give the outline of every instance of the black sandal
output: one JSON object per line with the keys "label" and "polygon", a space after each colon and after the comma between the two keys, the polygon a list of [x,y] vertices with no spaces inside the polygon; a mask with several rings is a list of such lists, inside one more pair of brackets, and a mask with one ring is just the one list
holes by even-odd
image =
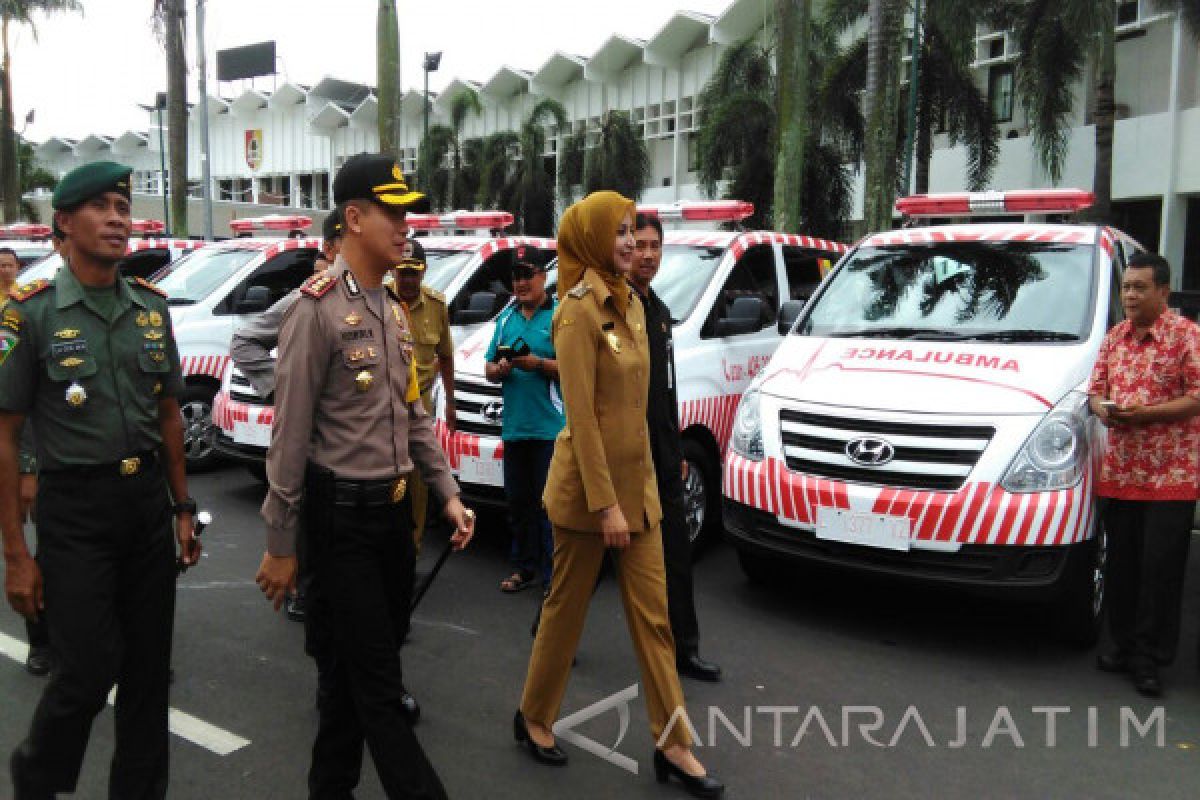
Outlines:
{"label": "black sandal", "polygon": [[516,593],[522,591],[534,584],[536,576],[533,572],[528,572],[518,570],[500,583],[500,590],[505,593]]}

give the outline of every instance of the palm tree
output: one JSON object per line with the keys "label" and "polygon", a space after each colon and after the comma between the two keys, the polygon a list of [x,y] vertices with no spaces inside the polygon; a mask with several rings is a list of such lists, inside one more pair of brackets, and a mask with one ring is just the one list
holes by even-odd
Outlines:
{"label": "palm tree", "polygon": [[587,164],[588,149],[587,144],[587,132],[585,128],[563,136],[559,158],[559,199],[564,208],[576,200],[576,187],[582,187]]}
{"label": "palm tree", "polygon": [[476,204],[483,208],[501,208],[516,214],[516,210],[512,206],[506,191],[511,170],[511,153],[519,147],[519,136],[515,133],[508,130],[487,135],[480,143],[479,172],[479,184]]}
{"label": "palm tree", "polygon": [[585,194],[605,189],[615,191],[634,200],[639,199],[650,177],[651,169],[644,139],[636,131],[627,112],[611,110],[603,116],[596,146],[587,149],[584,164],[583,185]]}
{"label": "palm tree", "polygon": [[463,151],[461,139],[463,128],[468,115],[482,115],[482,106],[477,93],[473,90],[465,89],[452,96],[450,104],[452,159],[452,174],[449,183],[448,205],[452,208],[462,199],[469,195],[458,193],[461,172],[463,165]]}
{"label": "palm tree", "polygon": [[906,0],[870,0],[868,7],[868,64],[866,78],[866,132],[864,199],[864,223],[869,230],[883,230],[892,228],[892,216],[895,199],[898,155],[900,58]]}
{"label": "palm tree", "polygon": [[481,170],[483,162],[483,146],[485,141],[481,138],[476,137],[461,141],[461,164],[457,172],[454,187],[454,196],[459,204],[476,204],[481,182]]}
{"label": "palm tree", "polygon": [[51,13],[67,11],[82,11],[82,7],[78,0],[0,0],[0,192],[3,196],[3,220],[8,222],[17,221],[21,194],[17,172],[18,156],[18,145],[14,125],[12,82],[12,63],[9,42],[10,29],[14,25],[28,25],[36,38],[37,32],[33,19],[35,13]]}
{"label": "palm tree", "polygon": [[18,156],[19,194],[21,198],[18,206],[19,212],[18,218],[35,223],[41,220],[36,206],[24,197],[24,193],[40,189],[52,190],[57,185],[57,180],[54,175],[36,164],[34,149],[30,143],[18,137]]}
{"label": "palm tree", "polygon": [[400,83],[399,25],[396,0],[378,0],[377,15],[377,51],[378,129],[381,152],[398,156],[400,143],[399,130],[399,112],[402,94]]}
{"label": "palm tree", "polygon": [[421,166],[420,186],[430,197],[431,205],[435,208],[444,209],[450,206],[449,198],[451,190],[452,176],[446,165],[454,148],[455,135],[453,129],[446,125],[436,124],[430,127],[428,134],[420,143],[418,162]]}
{"label": "palm tree", "polygon": [[801,230],[803,212],[802,186],[804,178],[808,136],[809,60],[811,0],[776,0],[776,42],[778,94],[776,128],[779,134],[776,156],[773,202],[775,229],[795,233]]}
{"label": "palm tree", "polygon": [[154,0],[153,15],[155,27],[165,48],[167,68],[167,99],[170,205],[172,234],[181,237],[188,236],[188,183],[187,160],[188,150],[187,65],[185,50],[186,28],[186,13],[185,0]]}
{"label": "palm tree", "polygon": [[522,125],[518,138],[520,156],[507,188],[509,201],[519,219],[522,232],[531,235],[552,236],[554,229],[554,195],[555,191],[554,168],[546,163],[544,153],[546,142],[546,128],[553,126],[557,132],[565,130],[568,124],[565,108],[556,100],[545,98],[536,104]]}

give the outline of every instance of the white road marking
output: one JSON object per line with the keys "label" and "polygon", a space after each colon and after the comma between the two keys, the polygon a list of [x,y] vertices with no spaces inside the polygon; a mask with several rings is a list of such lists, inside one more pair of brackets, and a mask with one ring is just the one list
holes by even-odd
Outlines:
{"label": "white road marking", "polygon": [[[221,756],[226,756],[250,744],[250,740],[241,737],[174,708],[169,708],[169,730],[177,736]],[[23,665],[28,657],[28,646],[23,642],[0,631],[0,653]],[[115,686],[108,696],[108,704],[114,705],[116,690]]]}
{"label": "white road marking", "polygon": [[436,621],[413,617],[411,621],[414,624],[427,627],[442,628],[461,633],[474,636],[480,635],[479,631],[466,627],[447,622]]}
{"label": "white road marking", "polygon": [[179,590],[220,589],[255,587],[257,588],[257,584],[251,580],[240,580],[238,581],[213,581],[190,583],[180,583],[176,585]]}

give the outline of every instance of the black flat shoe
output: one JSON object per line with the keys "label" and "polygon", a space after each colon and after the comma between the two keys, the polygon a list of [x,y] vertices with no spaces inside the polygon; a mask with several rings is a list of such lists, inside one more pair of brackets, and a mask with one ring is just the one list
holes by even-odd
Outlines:
{"label": "black flat shoe", "polygon": [[555,744],[548,747],[543,747],[534,742],[530,736],[522,713],[518,710],[515,715],[513,724],[514,730],[514,736],[517,742],[523,744],[535,761],[550,766],[565,766],[567,762],[567,755]]}
{"label": "black flat shoe", "polygon": [[677,660],[677,670],[680,675],[707,682],[718,682],[722,674],[721,668],[717,665],[702,658],[695,652],[680,656]]}
{"label": "black flat shoe", "polygon": [[1163,691],[1161,681],[1156,670],[1150,669],[1136,673],[1133,678],[1134,686],[1138,693],[1144,696],[1156,698],[1161,696]]}
{"label": "black flat shoe", "polygon": [[703,798],[722,798],[725,790],[724,784],[710,775],[698,776],[693,776],[687,773],[671,762],[661,751],[656,749],[654,753],[654,769],[657,783],[667,783],[672,775],[680,781],[686,791],[694,797]]}
{"label": "black flat shoe", "polygon": [[39,677],[47,675],[51,670],[52,664],[50,651],[48,647],[30,647],[25,665],[26,671],[30,674]]}

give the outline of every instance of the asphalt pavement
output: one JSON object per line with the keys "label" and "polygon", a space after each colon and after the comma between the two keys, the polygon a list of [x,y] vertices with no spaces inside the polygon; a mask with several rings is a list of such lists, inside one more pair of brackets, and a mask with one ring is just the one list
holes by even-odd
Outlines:
{"label": "asphalt pavement", "polygon": [[[703,655],[721,663],[726,677],[719,685],[684,681],[691,718],[703,743],[696,753],[729,787],[728,798],[1194,798],[1200,795],[1200,673],[1197,668],[1200,556],[1192,549],[1180,660],[1164,674],[1167,692],[1158,702],[1139,697],[1125,679],[1095,671],[1094,654],[1059,643],[1043,609],[839,574],[805,571],[770,589],[747,582],[730,547],[717,544],[696,564],[695,573]],[[685,796],[679,788],[656,786],[650,760],[654,745],[637,685],[639,678],[614,581],[606,581],[595,596],[562,713],[566,716],[600,703],[574,731],[594,745],[564,744],[571,762],[564,770],[537,766],[512,742],[511,723],[525,676],[537,590],[503,596],[497,585],[508,572],[501,514],[483,511],[481,537],[468,552],[452,556],[415,617],[413,634],[402,651],[407,685],[424,706],[417,733],[453,798],[657,798]],[[258,511],[264,489],[241,468],[231,467],[191,478],[192,494],[214,514],[202,564],[180,579],[175,634],[171,787],[171,799],[302,799],[316,716],[314,668],[302,651],[302,627],[271,611],[252,580],[264,546]],[[11,610],[0,615],[0,706],[0,752],[6,756],[22,737],[43,684],[17,664],[24,629]],[[77,797],[103,799],[112,747],[112,713],[107,709],[95,724]],[[368,755],[358,798],[383,798]],[[445,535],[431,534],[420,567],[432,565]],[[10,796],[8,782],[0,781],[0,797]]]}

